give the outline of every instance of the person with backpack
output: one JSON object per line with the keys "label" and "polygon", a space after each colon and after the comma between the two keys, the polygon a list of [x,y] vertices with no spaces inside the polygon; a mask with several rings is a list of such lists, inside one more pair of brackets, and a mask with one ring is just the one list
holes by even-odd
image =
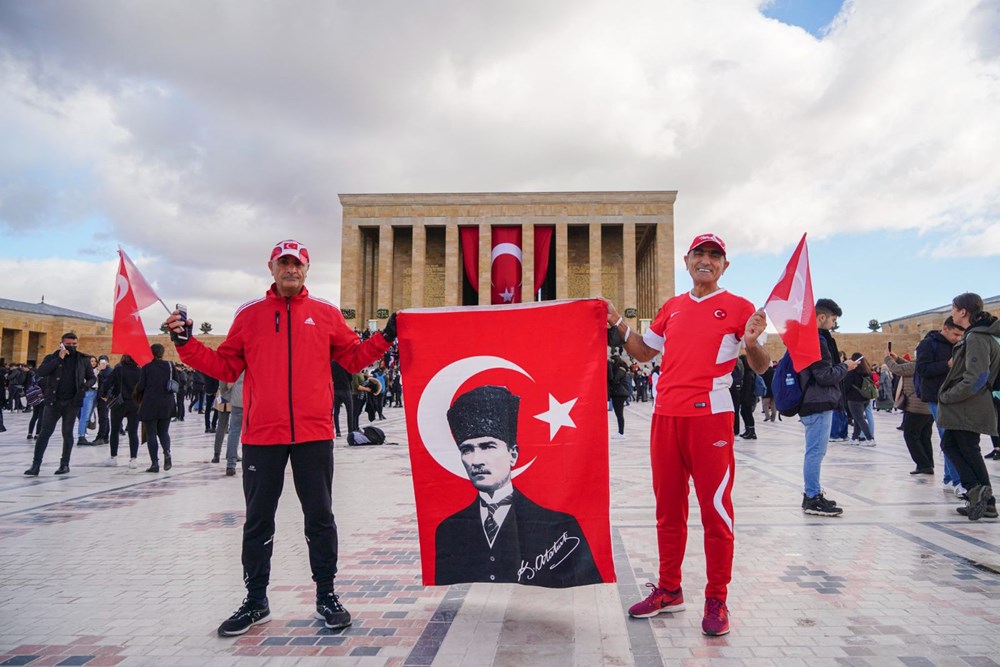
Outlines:
{"label": "person with backpack", "polygon": [[951,316],[956,323],[967,328],[962,339],[953,349],[951,368],[938,394],[940,426],[945,429],[942,446],[959,473],[962,484],[967,490],[967,505],[956,509],[971,521],[998,516],[988,471],[979,444],[981,434],[998,436],[997,418],[992,392],[1000,389],[1000,320],[983,309],[983,299],[976,293],[963,293],[953,299]]}
{"label": "person with backpack", "polygon": [[872,377],[871,369],[866,360],[858,351],[851,355],[851,359],[858,362],[858,366],[847,373],[846,394],[848,410],[854,423],[851,439],[851,444],[856,444],[867,447],[872,447],[876,446],[871,425],[866,414],[866,405],[869,405],[878,392]]}
{"label": "person with backpack", "polygon": [[624,413],[624,407],[629,392],[627,380],[627,367],[624,361],[617,355],[609,359],[607,363],[607,372],[608,394],[613,407],[617,422],[618,432],[612,435],[611,438],[625,440],[624,430],[625,426]]}
{"label": "person with backpack", "polygon": [[858,368],[858,361],[850,360],[834,364],[834,360],[839,358],[839,351],[832,333],[842,312],[838,304],[830,298],[820,298],[815,305],[821,358],[789,379],[782,371],[787,359],[790,363],[790,357],[786,354],[779,363],[775,373],[774,388],[777,407],[789,417],[796,413],[783,410],[781,394],[791,388],[801,389],[801,403],[797,411],[805,430],[805,448],[803,466],[804,488],[802,509],[805,514],[831,517],[840,516],[843,512],[836,502],[825,497],[820,481],[821,466],[827,450],[834,412],[841,407],[842,399],[841,384],[848,372]]}

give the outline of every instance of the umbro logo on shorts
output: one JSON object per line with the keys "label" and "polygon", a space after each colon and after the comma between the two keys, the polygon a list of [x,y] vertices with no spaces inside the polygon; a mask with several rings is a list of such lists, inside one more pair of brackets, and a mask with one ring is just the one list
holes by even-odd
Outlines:
{"label": "umbro logo on shorts", "polygon": [[713,446],[720,447],[720,448],[725,447],[729,444],[726,440],[719,440],[715,442],[714,441]]}

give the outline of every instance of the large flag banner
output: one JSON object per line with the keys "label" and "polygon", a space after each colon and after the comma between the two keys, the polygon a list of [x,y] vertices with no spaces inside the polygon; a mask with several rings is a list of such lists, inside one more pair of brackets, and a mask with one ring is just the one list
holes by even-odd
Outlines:
{"label": "large flag banner", "polygon": [[112,342],[111,350],[113,353],[128,354],[141,366],[153,360],[149,347],[149,343],[138,311],[158,301],[158,297],[124,251],[119,247],[120,261],[116,281],[114,300]]}
{"label": "large flag banner", "polygon": [[[492,226],[491,231],[491,284],[490,288],[491,304],[520,303],[522,292],[523,259],[522,226]],[[549,256],[554,227],[540,225],[533,228],[534,259],[533,266],[534,280],[532,293],[537,293],[545,281],[549,264]],[[460,227],[464,270],[470,285],[478,294],[479,286],[479,227]]]}
{"label": "large flag banner", "polygon": [[802,237],[781,277],[768,298],[764,308],[768,318],[777,329],[780,336],[790,354],[795,371],[799,372],[821,358],[817,328],[815,308],[805,233]]}
{"label": "large flag banner", "polygon": [[517,583],[551,588],[615,582],[610,535],[606,366],[606,305],[597,299],[511,305],[403,310],[398,317],[400,358],[406,397],[405,410],[416,503],[424,585],[441,585],[469,582]]}

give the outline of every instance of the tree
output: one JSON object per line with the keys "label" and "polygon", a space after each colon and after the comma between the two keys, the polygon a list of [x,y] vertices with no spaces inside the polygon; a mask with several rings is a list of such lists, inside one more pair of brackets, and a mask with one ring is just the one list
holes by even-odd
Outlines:
{"label": "tree", "polygon": [[881,327],[880,322],[876,319],[871,319],[868,324],[868,328],[873,332],[878,331]]}
{"label": "tree", "polygon": [[165,322],[160,326],[160,328],[159,329],[161,333],[166,334],[170,332],[169,328]]}
{"label": "tree", "polygon": [[200,326],[201,333],[206,335],[210,333],[213,327],[209,322],[203,322]]}

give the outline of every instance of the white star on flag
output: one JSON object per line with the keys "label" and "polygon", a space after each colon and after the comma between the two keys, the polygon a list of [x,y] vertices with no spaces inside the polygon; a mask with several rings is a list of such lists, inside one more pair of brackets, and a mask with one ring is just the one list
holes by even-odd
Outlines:
{"label": "white star on flag", "polygon": [[574,398],[564,403],[559,402],[556,398],[549,393],[549,409],[541,414],[535,415],[535,418],[548,423],[550,428],[550,441],[554,439],[560,428],[564,426],[569,427],[576,428],[575,423],[569,414],[578,399]]}
{"label": "white star on flag", "polygon": [[513,301],[514,295],[514,291],[512,287],[508,287],[508,288],[499,294],[505,303],[509,303]]}

